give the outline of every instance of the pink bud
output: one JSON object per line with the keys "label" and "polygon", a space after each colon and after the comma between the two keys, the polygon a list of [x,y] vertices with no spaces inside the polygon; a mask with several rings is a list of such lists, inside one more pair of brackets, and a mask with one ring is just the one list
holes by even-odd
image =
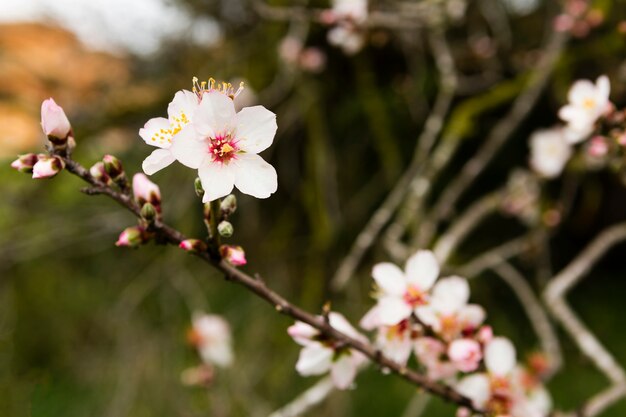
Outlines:
{"label": "pink bud", "polygon": [[41,113],[41,122],[44,133],[48,136],[64,140],[69,136],[71,129],[70,123],[63,109],[51,98],[50,98],[42,102]]}
{"label": "pink bud", "polygon": [[328,9],[323,11],[322,11],[319,16],[319,22],[324,25],[330,25],[334,24],[337,20],[338,18],[336,14],[333,10]]}
{"label": "pink bud", "polygon": [[110,182],[110,178],[107,174],[105,170],[104,163],[101,161],[95,163],[92,167],[90,167],[89,171],[92,177],[98,181],[102,182],[106,184]]}
{"label": "pink bud", "polygon": [[114,244],[119,247],[136,247],[145,242],[145,236],[144,231],[141,227],[137,226],[133,226],[125,229],[119,236],[117,242]]}
{"label": "pink bud", "polygon": [[38,161],[34,164],[33,169],[33,173],[32,178],[36,179],[40,179],[51,178],[58,174],[65,166],[65,164],[62,159],[56,156],[52,156],[40,154],[38,157]]}
{"label": "pink bud", "polygon": [[34,165],[37,163],[38,159],[37,155],[32,153],[21,155],[16,160],[11,163],[11,167],[21,172],[26,173],[32,173]]}
{"label": "pink bud", "polygon": [[180,248],[186,251],[193,253],[203,252],[207,250],[207,245],[202,241],[198,239],[187,239],[182,241],[179,245]]}
{"label": "pink bud", "polygon": [[301,68],[306,71],[317,73],[321,72],[324,68],[326,64],[326,56],[323,51],[318,48],[312,47],[308,47],[304,49],[299,58]]}
{"label": "pink bud", "polygon": [[240,246],[222,245],[220,248],[220,253],[223,259],[224,259],[231,264],[235,266],[245,265],[247,262],[243,248]]}
{"label": "pink bud", "polygon": [[160,190],[158,186],[149,180],[147,176],[141,173],[134,174],[132,186],[135,198],[140,205],[147,203],[151,203],[160,213],[161,197]]}
{"label": "pink bud", "polygon": [[601,157],[605,156],[608,152],[608,144],[606,140],[603,136],[594,136],[590,141],[588,149],[589,154],[594,157]]}
{"label": "pink bud", "polygon": [[493,332],[492,327],[488,325],[483,325],[485,326],[481,326],[477,333],[476,337],[479,342],[483,344],[486,344],[490,342],[493,338]]}
{"label": "pink bud", "polygon": [[465,338],[456,340],[451,343],[448,348],[448,356],[458,370],[462,372],[471,372],[476,370],[482,357],[482,352],[480,344],[476,341],[472,339]]}

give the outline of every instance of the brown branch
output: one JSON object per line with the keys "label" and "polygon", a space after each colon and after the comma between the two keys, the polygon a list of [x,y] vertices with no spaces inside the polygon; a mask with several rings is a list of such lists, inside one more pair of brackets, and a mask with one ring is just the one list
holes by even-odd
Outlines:
{"label": "brown branch", "polygon": [[[274,291],[267,287],[264,281],[257,279],[234,267],[224,260],[214,257],[208,252],[196,252],[195,255],[222,272],[227,280],[237,283],[267,302],[278,312],[299,321],[309,324],[318,330],[324,335],[344,345],[361,352],[380,367],[400,376],[411,383],[424,389],[429,392],[457,405],[469,408],[477,413],[482,414],[480,410],[475,409],[471,401],[457,392],[452,387],[434,381],[420,373],[402,366],[382,355],[380,351],[368,343],[357,340],[335,329],[322,317],[310,313],[294,305]],[[67,170],[92,185],[96,194],[104,194],[116,201],[136,216],[140,218],[140,209],[135,201],[131,197],[120,192],[110,186],[100,183],[93,178],[85,168],[75,161],[59,155],[65,160]],[[177,245],[186,238],[182,233],[159,220],[155,220],[151,230],[160,242]]]}

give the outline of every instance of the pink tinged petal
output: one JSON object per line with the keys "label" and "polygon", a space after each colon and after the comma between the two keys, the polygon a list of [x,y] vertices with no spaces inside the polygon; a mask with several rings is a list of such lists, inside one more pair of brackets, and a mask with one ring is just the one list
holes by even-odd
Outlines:
{"label": "pink tinged petal", "polygon": [[528,400],[528,405],[531,410],[535,411],[537,415],[543,417],[549,415],[551,410],[553,406],[551,397],[549,393],[545,388],[540,386],[532,391],[529,395]]}
{"label": "pink tinged petal", "polygon": [[63,109],[51,98],[43,101],[41,108],[41,123],[44,133],[48,136],[53,136],[62,139],[67,138],[71,129],[70,123]]}
{"label": "pink tinged petal", "polygon": [[142,164],[142,168],[145,174],[151,175],[168,166],[176,160],[169,149],[156,149],[144,160]]}
{"label": "pink tinged petal", "polygon": [[361,320],[359,324],[361,328],[369,331],[373,330],[381,325],[379,316],[378,305],[372,307]]}
{"label": "pink tinged petal", "polygon": [[450,344],[448,348],[448,355],[451,360],[459,371],[464,372],[471,372],[477,369],[482,358],[482,353],[480,344],[476,340],[464,338],[466,339],[457,339]]}
{"label": "pink tinged petal", "polygon": [[313,343],[303,348],[300,353],[299,358],[296,364],[296,371],[303,376],[318,375],[327,372],[331,366],[332,360],[334,353],[332,349],[325,347],[319,343]]}
{"label": "pink tinged petal", "polygon": [[476,304],[470,304],[461,308],[457,315],[458,319],[461,324],[463,330],[473,330],[477,329],[484,321],[486,317],[486,313],[484,309],[480,306]]}
{"label": "pink tinged petal", "polygon": [[386,327],[379,329],[379,334],[377,340],[377,344],[380,348],[385,356],[401,365],[406,365],[407,362],[413,347],[413,343],[409,336],[407,331],[406,334],[399,337],[394,333],[390,338],[389,331],[395,331]]}
{"label": "pink tinged petal", "polygon": [[456,386],[456,390],[461,394],[471,399],[476,408],[483,409],[490,397],[490,384],[489,377],[485,374],[475,374],[462,378]]}
{"label": "pink tinged petal", "polygon": [[262,106],[245,107],[237,114],[236,137],[238,146],[244,151],[249,153],[256,154],[268,148],[272,143],[277,130],[276,115]]}
{"label": "pink tinged petal", "polygon": [[497,376],[503,376],[512,371],[516,363],[516,354],[515,349],[511,341],[503,337],[495,337],[485,348],[485,364],[489,372]]}
{"label": "pink tinged petal", "polygon": [[160,117],[151,119],[139,130],[140,137],[149,145],[161,148],[170,148],[172,136],[170,128],[170,122],[165,118]]}
{"label": "pink tinged petal", "polygon": [[177,122],[176,118],[180,119],[183,114],[190,120],[199,105],[199,99],[193,92],[186,90],[181,90],[176,93],[172,101],[168,106],[168,114],[170,122]]}
{"label": "pink tinged petal", "polygon": [[147,178],[144,174],[138,173],[133,176],[132,186],[135,199],[142,203],[148,202],[153,203],[160,203],[161,199],[161,195],[159,187],[154,183]]}
{"label": "pink tinged petal", "polygon": [[385,294],[393,295],[401,297],[405,292],[407,287],[405,275],[401,269],[392,263],[379,263],[372,268],[372,275],[376,283]]}
{"label": "pink tinged petal", "polygon": [[383,325],[394,325],[407,318],[411,315],[412,311],[411,307],[401,298],[392,296],[384,296],[379,299],[377,304],[379,313],[380,323]]}
{"label": "pink tinged petal", "polygon": [[417,286],[420,290],[425,291],[431,288],[439,274],[439,265],[437,260],[431,251],[424,250],[420,250],[408,259],[405,268],[407,279],[409,283]]}
{"label": "pink tinged petal", "polygon": [[339,313],[335,312],[330,312],[328,317],[329,319],[329,324],[335,329],[351,337],[362,341],[367,343],[367,339],[357,331],[343,315]]}
{"label": "pink tinged petal", "polygon": [[319,335],[319,331],[311,326],[305,323],[297,321],[294,325],[290,326],[287,331],[289,335],[293,338],[295,342],[301,345],[305,346],[309,344],[313,343],[312,340],[315,336]]}
{"label": "pink tinged petal", "polygon": [[177,160],[184,165],[190,168],[198,169],[204,160],[210,161],[209,156],[209,147],[206,141],[198,140],[197,134],[192,125],[187,125],[173,138],[170,150],[176,159]]}
{"label": "pink tinged petal", "polygon": [[267,198],[277,190],[277,173],[273,166],[263,160],[260,156],[252,154],[243,154],[238,156],[236,161],[235,159],[228,164],[233,167],[233,171],[235,176],[235,185],[242,193],[250,195],[257,198]]}
{"label": "pink tinged petal", "polygon": [[431,337],[419,337],[414,343],[415,354],[420,362],[427,367],[431,367],[440,362],[440,357],[446,350],[445,345],[440,341]]}
{"label": "pink tinged petal", "polygon": [[466,279],[455,276],[442,279],[434,286],[431,301],[431,305],[439,312],[443,314],[450,314],[458,312],[463,307],[466,305],[470,295],[469,285]]}
{"label": "pink tinged petal", "polygon": [[230,132],[234,129],[236,121],[236,113],[233,101],[228,96],[216,91],[212,91],[203,94],[202,100],[199,106],[192,116],[194,125],[199,134],[205,137],[214,137],[218,134]]}
{"label": "pink tinged petal", "polygon": [[198,174],[201,180],[202,186],[205,192],[202,200],[204,203],[212,201],[230,194],[234,186],[235,180],[235,174],[232,168],[232,164],[223,164],[210,161],[210,159],[206,159],[199,169]]}
{"label": "pink tinged petal", "polygon": [[335,361],[331,364],[331,377],[334,384],[338,389],[348,389],[352,384],[356,375],[356,364],[351,354],[346,354],[344,353]]}
{"label": "pink tinged petal", "polygon": [[440,318],[436,310],[432,306],[426,305],[428,306],[419,306],[415,309],[415,313],[420,321],[426,325],[430,327],[435,331],[441,331],[441,325]]}

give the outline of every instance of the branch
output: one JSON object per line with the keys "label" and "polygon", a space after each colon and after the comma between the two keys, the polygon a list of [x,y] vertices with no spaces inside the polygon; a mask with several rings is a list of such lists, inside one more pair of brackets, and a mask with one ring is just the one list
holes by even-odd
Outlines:
{"label": "branch", "polygon": [[562,324],[579,348],[610,381],[611,386],[587,401],[580,410],[570,415],[581,417],[592,417],[597,415],[612,404],[626,395],[626,372],[595,336],[576,315],[568,305],[565,298],[567,294],[590,270],[605,253],[615,245],[626,239],[626,223],[620,223],[607,229],[600,234],[565,268],[550,281],[543,294],[545,303],[555,318]]}
{"label": "branch", "polygon": [[302,393],[292,401],[279,409],[271,413],[269,417],[296,417],[300,416],[323,401],[335,388],[330,376],[326,376],[311,387]]}
{"label": "branch", "polygon": [[529,234],[510,240],[483,253],[465,264],[455,269],[458,274],[469,278],[476,277],[486,270],[494,267],[506,260],[514,257],[526,251],[529,247],[530,243],[533,239],[533,236],[530,232]]}
{"label": "branch", "polygon": [[[193,254],[222,272],[227,280],[237,283],[267,302],[278,312],[294,319],[310,325],[318,330],[325,336],[362,353],[381,368],[397,375],[417,386],[448,401],[470,409],[477,413],[483,413],[474,407],[471,400],[461,395],[451,387],[434,381],[420,373],[402,366],[382,355],[380,351],[369,344],[355,339],[335,329],[322,317],[310,313],[292,304],[287,300],[266,286],[265,282],[255,278],[237,269],[224,260],[216,257],[206,251],[200,251]],[[64,160],[68,171],[88,182],[100,194],[104,194],[116,201],[136,216],[140,218],[140,210],[137,204],[131,197],[103,184],[98,183],[85,168],[75,161],[61,155],[56,155]],[[186,238],[182,233],[157,219],[153,225],[151,230],[160,242],[177,245]]]}

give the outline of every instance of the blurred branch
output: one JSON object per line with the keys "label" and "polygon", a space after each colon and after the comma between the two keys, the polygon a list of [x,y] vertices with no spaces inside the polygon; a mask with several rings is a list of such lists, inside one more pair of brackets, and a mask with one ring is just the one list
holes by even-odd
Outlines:
{"label": "blurred branch", "polygon": [[573,417],[592,417],[598,415],[608,407],[626,395],[626,374],[621,366],[593,334],[577,316],[567,303],[565,297],[572,288],[577,285],[606,252],[615,245],[626,239],[626,223],[620,223],[605,230],[599,235],[570,263],[550,281],[543,294],[545,303],[553,315],[563,326],[581,350],[610,381],[611,386],[584,403],[579,410],[565,415]]}
{"label": "blurred branch", "polygon": [[520,272],[509,263],[503,260],[501,263],[493,267],[493,271],[511,288],[519,300],[527,315],[531,325],[534,329],[540,343],[542,351],[547,355],[549,369],[547,377],[551,377],[555,373],[561,368],[563,362],[560,345],[556,333],[544,308],[525,278]]}
{"label": "blurred branch", "polygon": [[455,269],[458,274],[469,278],[476,277],[486,270],[494,267],[501,263],[522,253],[528,249],[534,236],[530,233],[511,240],[484,252],[465,264]]}
{"label": "blurred branch", "polygon": [[[269,288],[263,280],[251,276],[234,267],[217,255],[208,251],[198,251],[193,254],[223,273],[226,279],[240,285],[256,295],[274,307],[276,311],[292,318],[310,325],[318,330],[322,335],[360,352],[381,368],[398,375],[409,382],[445,400],[467,408],[479,414],[484,414],[475,408],[471,400],[461,395],[450,386],[436,382],[416,371],[405,367],[386,357],[376,348],[370,344],[353,338],[333,328],[323,317],[312,314],[296,306]],[[140,208],[129,193],[123,193],[103,184],[98,183],[84,167],[75,161],[60,154],[56,155],[65,161],[66,170],[79,177],[92,185],[93,194],[104,194],[116,201],[139,218],[141,217]],[[150,229],[156,236],[158,242],[176,245],[186,239],[182,233],[156,218]]]}
{"label": "blurred branch", "polygon": [[331,290],[336,291],[341,290],[351,278],[367,250],[372,246],[384,227],[389,221],[406,196],[408,190],[412,185],[415,177],[422,167],[428,152],[443,127],[445,117],[450,107],[456,86],[456,76],[453,59],[442,28],[436,27],[429,32],[429,37],[440,75],[440,89],[433,108],[426,121],[424,128],[417,142],[412,161],[387,197],[358,235],[349,252],[342,261],[331,281]]}
{"label": "blurred branch", "polygon": [[334,385],[330,376],[326,376],[311,387],[302,393],[292,401],[279,409],[271,413],[269,417],[296,417],[301,415],[320,403],[335,389]]}

